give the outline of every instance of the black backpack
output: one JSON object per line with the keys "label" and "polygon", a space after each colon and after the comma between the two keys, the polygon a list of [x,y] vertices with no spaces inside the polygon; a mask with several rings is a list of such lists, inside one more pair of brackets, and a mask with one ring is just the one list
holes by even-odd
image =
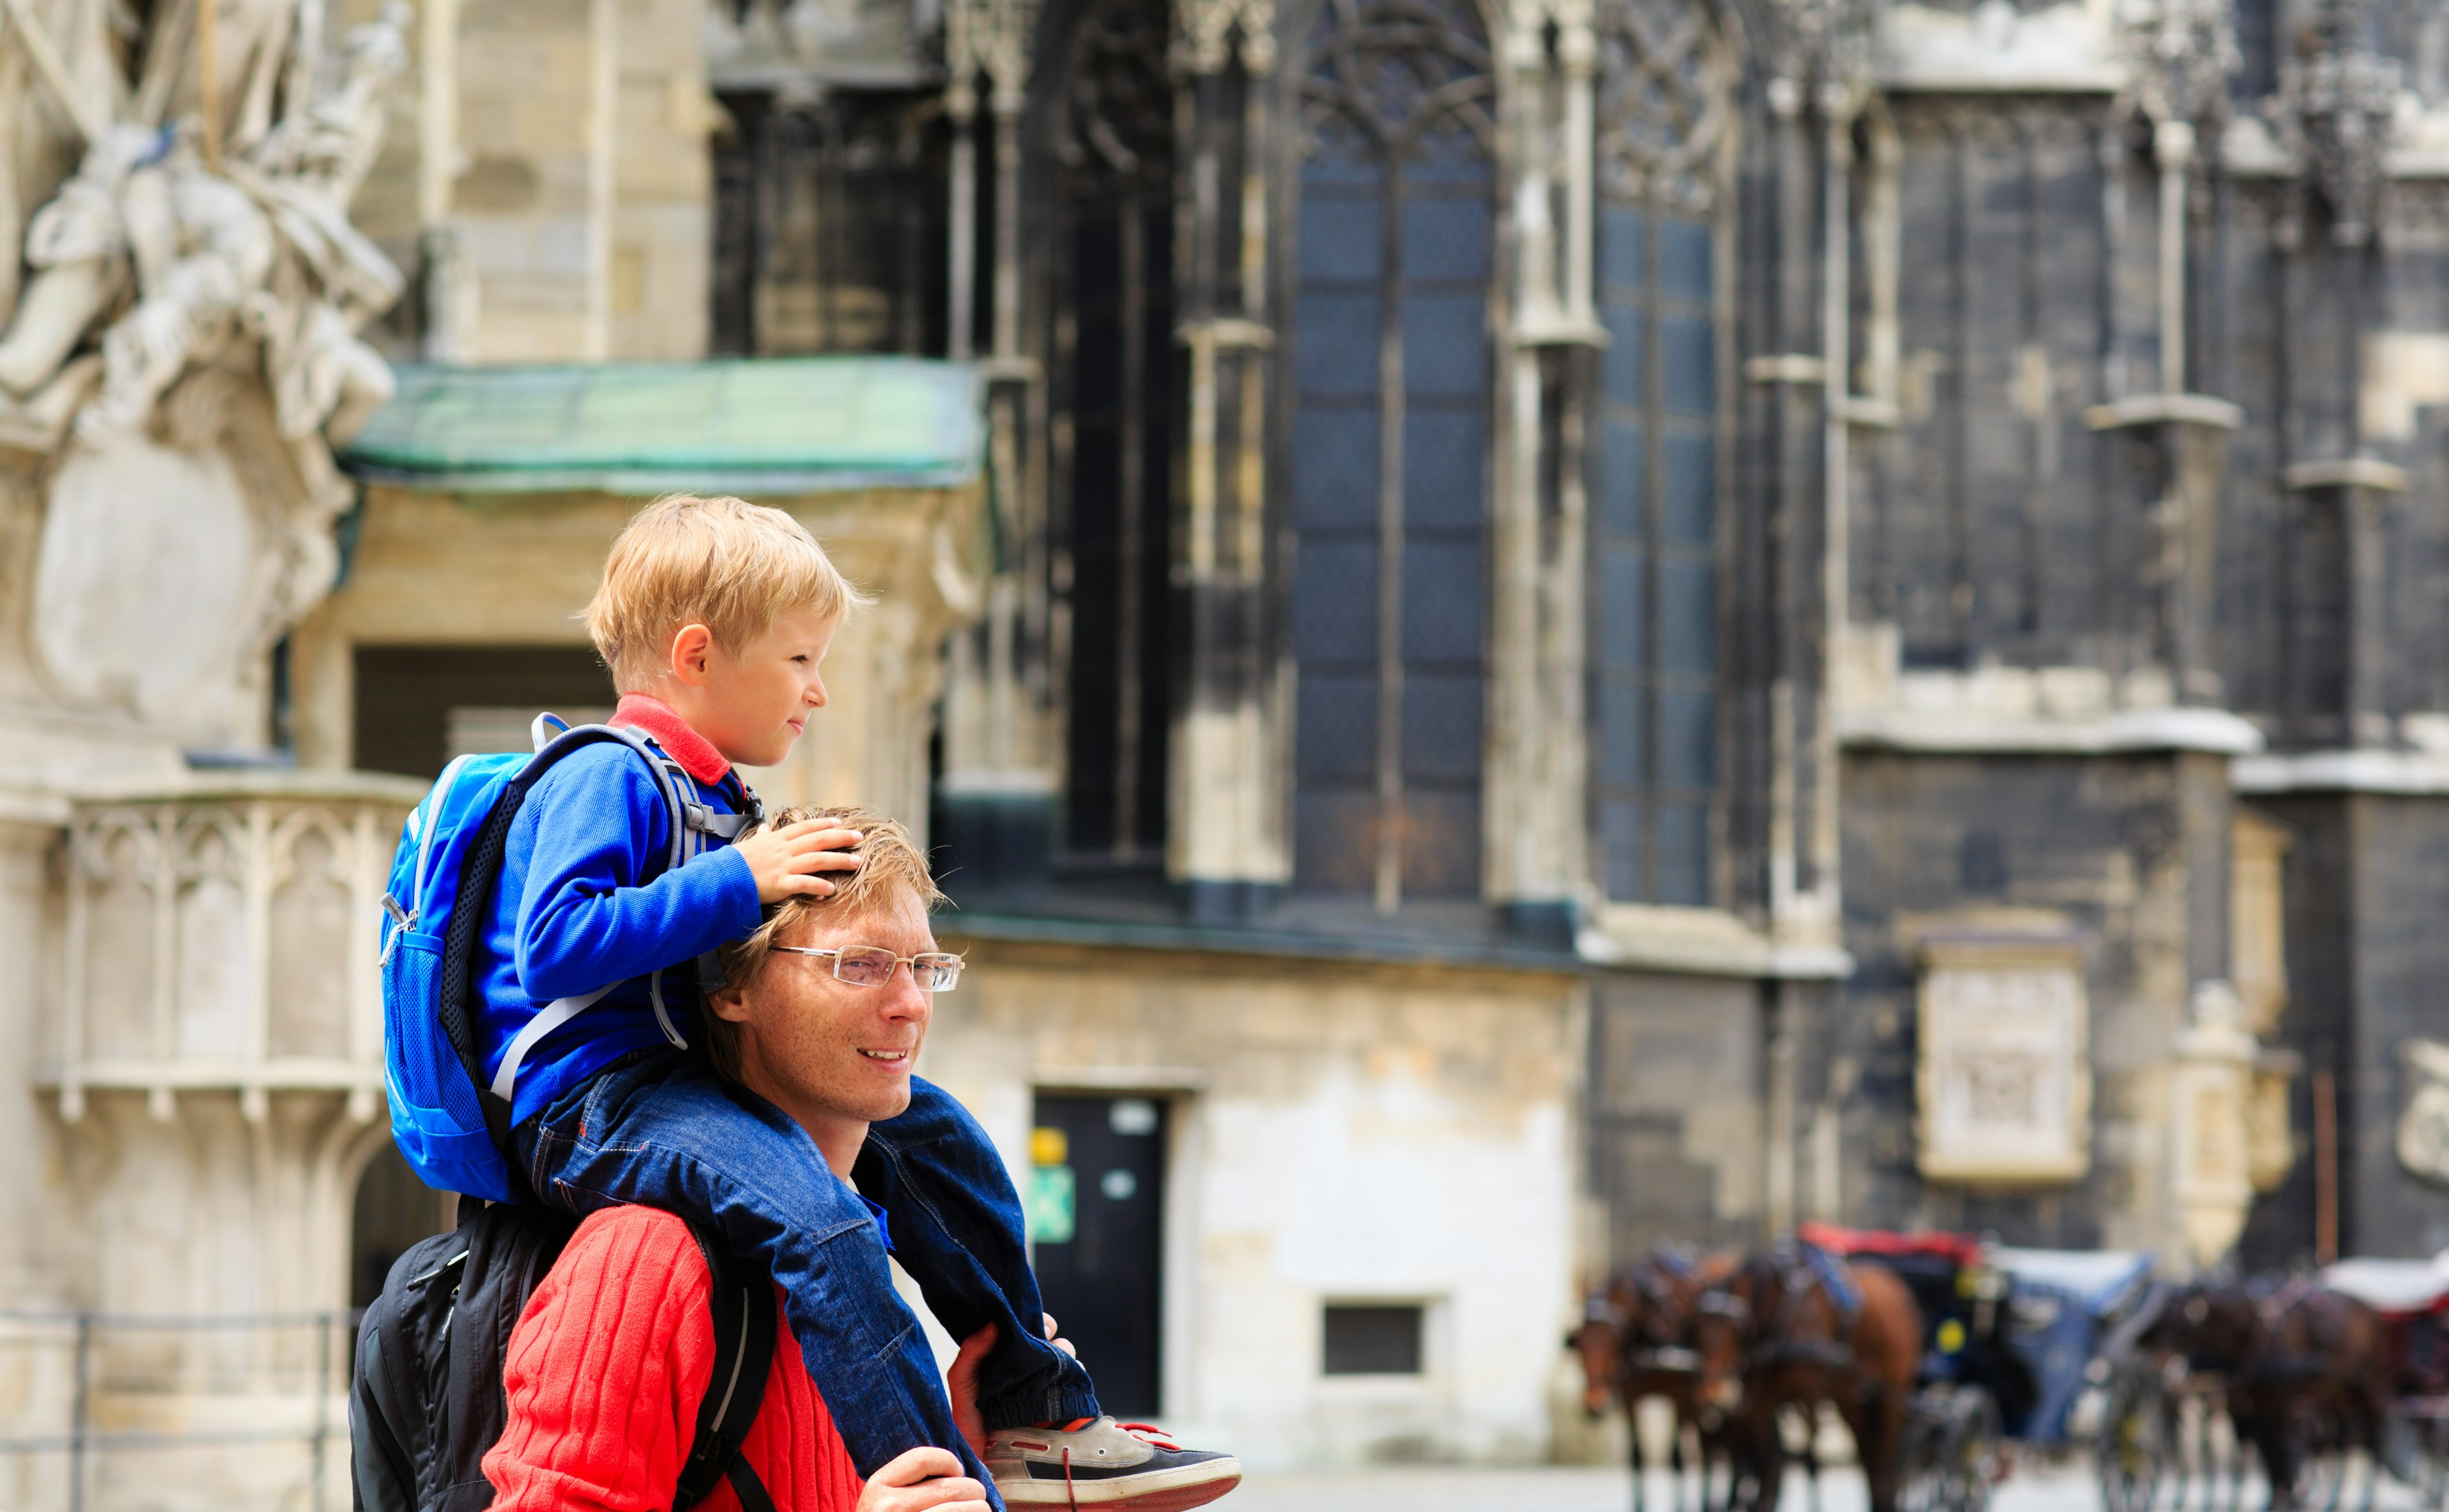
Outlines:
{"label": "black backpack", "polygon": [[[358,1330],[351,1401],[354,1503],[358,1512],[484,1512],[496,1495],[480,1465],[506,1427],[505,1359],[512,1328],[578,1225],[563,1215],[527,1206],[476,1204],[463,1196],[458,1229],[420,1242],[399,1256]],[[742,1263],[718,1237],[692,1222],[690,1229],[708,1266],[717,1354],[673,1502],[674,1512],[696,1507],[727,1477],[746,1512],[776,1512],[769,1494],[739,1450],[760,1409],[777,1344],[777,1311],[771,1281],[762,1270]]]}

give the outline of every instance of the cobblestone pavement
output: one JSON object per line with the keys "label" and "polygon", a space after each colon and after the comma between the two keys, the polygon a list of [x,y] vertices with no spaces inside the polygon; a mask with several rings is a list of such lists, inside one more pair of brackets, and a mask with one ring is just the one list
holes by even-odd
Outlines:
{"label": "cobblestone pavement", "polygon": [[[1402,1467],[1326,1474],[1252,1476],[1239,1492],[1219,1504],[1220,1512],[1629,1512],[1631,1503],[1629,1475],[1623,1469],[1538,1466],[1514,1469]],[[2077,1462],[2050,1465],[2019,1465],[1997,1489],[1991,1512],[2099,1512],[2100,1502],[2087,1464]],[[1867,1512],[1861,1478],[1849,1470],[1832,1470],[1825,1476],[1820,1512]],[[2376,1504],[2380,1512],[2417,1512],[2420,1503],[2407,1487],[2385,1482]],[[1810,1497],[1798,1477],[1788,1482],[1781,1512],[1813,1512]],[[1649,1512],[1671,1512],[1673,1504],[1662,1477],[1652,1477]],[[2267,1505],[2265,1490],[2257,1480],[2247,1485],[2243,1505],[2249,1512]],[[2361,1506],[2361,1469],[2345,1505]],[[2164,1495],[2161,1512],[2182,1512]],[[2199,1495],[2189,1499],[2189,1509],[2203,1508]]]}

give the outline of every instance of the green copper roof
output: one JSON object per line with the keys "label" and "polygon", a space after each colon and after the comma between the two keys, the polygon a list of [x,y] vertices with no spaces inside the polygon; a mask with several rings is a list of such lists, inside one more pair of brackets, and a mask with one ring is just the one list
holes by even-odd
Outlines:
{"label": "green copper roof", "polygon": [[463,492],[594,491],[645,494],[679,488],[772,496],[877,487],[930,488],[964,485],[977,476],[983,452],[982,386],[975,370],[965,364],[893,356],[817,357],[517,367],[406,366],[397,370],[398,392],[344,451],[343,463],[359,476],[428,489]]}

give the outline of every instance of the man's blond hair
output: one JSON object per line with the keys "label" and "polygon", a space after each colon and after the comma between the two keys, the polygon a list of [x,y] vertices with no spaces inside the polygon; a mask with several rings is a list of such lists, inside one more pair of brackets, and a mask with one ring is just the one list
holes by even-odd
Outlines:
{"label": "man's blond hair", "polygon": [[[907,890],[930,910],[943,901],[925,858],[904,826],[891,817],[858,807],[805,805],[786,809],[767,821],[776,828],[809,820],[823,820],[828,827],[856,830],[865,836],[858,849],[862,863],[855,871],[824,873],[837,888],[829,897],[796,895],[763,907],[761,927],[746,938],[721,947],[719,954],[726,988],[744,991],[771,963],[775,939],[789,934],[815,914],[847,918],[888,905]],[[728,1080],[740,1080],[739,1025],[708,1010],[703,1015],[705,1043],[716,1070]]]}
{"label": "man's blond hair", "polygon": [[585,611],[586,625],[621,692],[649,689],[679,629],[703,622],[724,650],[738,654],[788,610],[808,606],[833,621],[869,601],[843,576],[807,528],[783,510],[748,504],[741,499],[673,494],[658,499],[635,515],[613,543],[599,588]]}

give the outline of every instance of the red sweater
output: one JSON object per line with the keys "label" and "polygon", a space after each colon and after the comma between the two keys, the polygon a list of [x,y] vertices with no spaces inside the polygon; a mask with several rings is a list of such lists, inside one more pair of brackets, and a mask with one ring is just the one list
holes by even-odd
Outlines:
{"label": "red sweater", "polygon": [[[684,1221],[669,1212],[623,1206],[588,1217],[533,1294],[511,1337],[506,1362],[508,1418],[503,1437],[482,1464],[495,1490],[494,1512],[667,1512],[716,1354],[705,1263]],[[853,1512],[864,1486],[803,1364],[798,1343],[782,1327],[760,1411],[745,1441],[742,1457],[763,1482],[779,1512]],[[726,1480],[703,1505],[704,1512],[741,1512],[737,1495]]]}

